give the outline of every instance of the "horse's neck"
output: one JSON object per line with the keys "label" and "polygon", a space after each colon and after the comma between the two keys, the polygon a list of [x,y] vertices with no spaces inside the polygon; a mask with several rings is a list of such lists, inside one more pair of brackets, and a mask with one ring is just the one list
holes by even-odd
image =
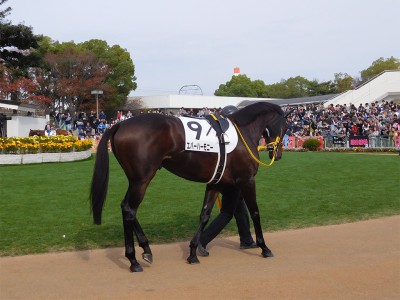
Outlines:
{"label": "horse's neck", "polygon": [[276,124],[276,118],[278,118],[278,114],[266,113],[268,114],[261,115],[257,118],[250,124],[246,126],[248,127],[251,134],[251,139],[258,143],[263,133],[266,129],[267,128],[270,133],[270,134],[274,135],[277,133],[275,128],[274,127]]}
{"label": "horse's neck", "polygon": [[255,127],[259,137],[260,137],[265,130],[267,127],[269,131],[273,131],[271,129],[271,125],[273,122],[273,120],[276,116],[270,113],[269,114],[263,115],[258,118],[255,124]]}
{"label": "horse's neck", "polygon": [[248,140],[255,144],[256,145],[258,145],[261,136],[265,129],[266,120],[264,118],[260,117],[251,123],[244,126],[243,126],[241,130],[247,132]]}

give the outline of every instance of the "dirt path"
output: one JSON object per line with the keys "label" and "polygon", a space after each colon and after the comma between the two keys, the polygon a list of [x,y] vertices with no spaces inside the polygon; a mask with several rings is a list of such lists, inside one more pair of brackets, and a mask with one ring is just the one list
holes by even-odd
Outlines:
{"label": "dirt path", "polygon": [[271,233],[265,233],[266,240],[276,257],[269,259],[261,258],[259,249],[239,250],[237,237],[219,239],[210,244],[210,257],[200,259],[202,264],[190,265],[185,262],[188,255],[188,242],[163,245],[153,245],[154,262],[151,266],[143,262],[144,273],[130,273],[128,261],[124,257],[122,248],[54,254],[36,255],[0,259],[0,299],[182,299],[359,299],[400,299],[400,216],[348,224]]}

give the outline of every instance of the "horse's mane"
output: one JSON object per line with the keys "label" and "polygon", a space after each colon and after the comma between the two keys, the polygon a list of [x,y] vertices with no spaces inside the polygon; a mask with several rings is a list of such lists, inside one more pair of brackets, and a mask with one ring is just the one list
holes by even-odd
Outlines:
{"label": "horse's mane", "polygon": [[268,113],[269,112],[275,112],[279,114],[280,115],[284,115],[283,111],[279,105],[267,102],[257,102],[255,103],[247,106],[232,114],[231,117],[236,123],[239,126],[243,126],[248,124],[252,122],[257,116]]}

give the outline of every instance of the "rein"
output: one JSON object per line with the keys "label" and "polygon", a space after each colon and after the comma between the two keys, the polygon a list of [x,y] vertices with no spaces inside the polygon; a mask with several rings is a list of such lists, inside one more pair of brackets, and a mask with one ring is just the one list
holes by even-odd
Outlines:
{"label": "rein", "polygon": [[273,142],[268,143],[266,146],[273,146],[273,156],[270,163],[268,164],[265,163],[261,161],[254,155],[244,139],[244,138],[240,131],[238,127],[235,123],[233,123],[238,133],[246,148],[250,155],[256,162],[262,166],[267,167],[271,166],[274,163],[278,145],[279,145],[280,141],[280,137],[278,136],[277,136],[275,141]]}

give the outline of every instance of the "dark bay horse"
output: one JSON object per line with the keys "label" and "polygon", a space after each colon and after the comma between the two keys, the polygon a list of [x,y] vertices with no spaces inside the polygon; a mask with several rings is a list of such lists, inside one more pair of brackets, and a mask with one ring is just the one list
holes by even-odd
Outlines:
{"label": "dark bay horse", "polygon": [[[153,259],[148,240],[143,231],[137,217],[137,210],[144,197],[146,189],[158,170],[162,167],[176,175],[191,181],[207,183],[213,175],[217,161],[217,153],[185,151],[185,134],[183,124],[177,117],[158,114],[143,114],[116,124],[104,133],[98,146],[91,188],[91,206],[95,224],[101,224],[101,217],[107,191],[109,171],[109,160],[107,146],[110,139],[113,153],[127,176],[129,183],[129,187],[121,204],[125,243],[125,255],[131,263],[130,270],[134,272],[144,271],[136,259],[134,245],[134,234],[136,235],[139,245],[144,251],[142,255],[144,260],[151,263]],[[212,208],[219,193],[223,195],[233,188],[241,190],[254,225],[257,245],[261,248],[263,257],[272,257],[272,253],[265,243],[260,222],[260,214],[256,199],[255,177],[258,170],[258,161],[259,157],[257,147],[262,136],[270,143],[269,154],[271,159],[279,160],[282,155],[282,147],[283,137],[287,129],[286,116],[278,105],[265,102],[256,102],[228,116],[235,126],[240,137],[235,149],[227,155],[226,166],[220,181],[216,184],[207,184],[198,227],[190,243],[190,254],[187,260],[190,264],[199,263],[196,252],[200,236],[210,217]]]}

